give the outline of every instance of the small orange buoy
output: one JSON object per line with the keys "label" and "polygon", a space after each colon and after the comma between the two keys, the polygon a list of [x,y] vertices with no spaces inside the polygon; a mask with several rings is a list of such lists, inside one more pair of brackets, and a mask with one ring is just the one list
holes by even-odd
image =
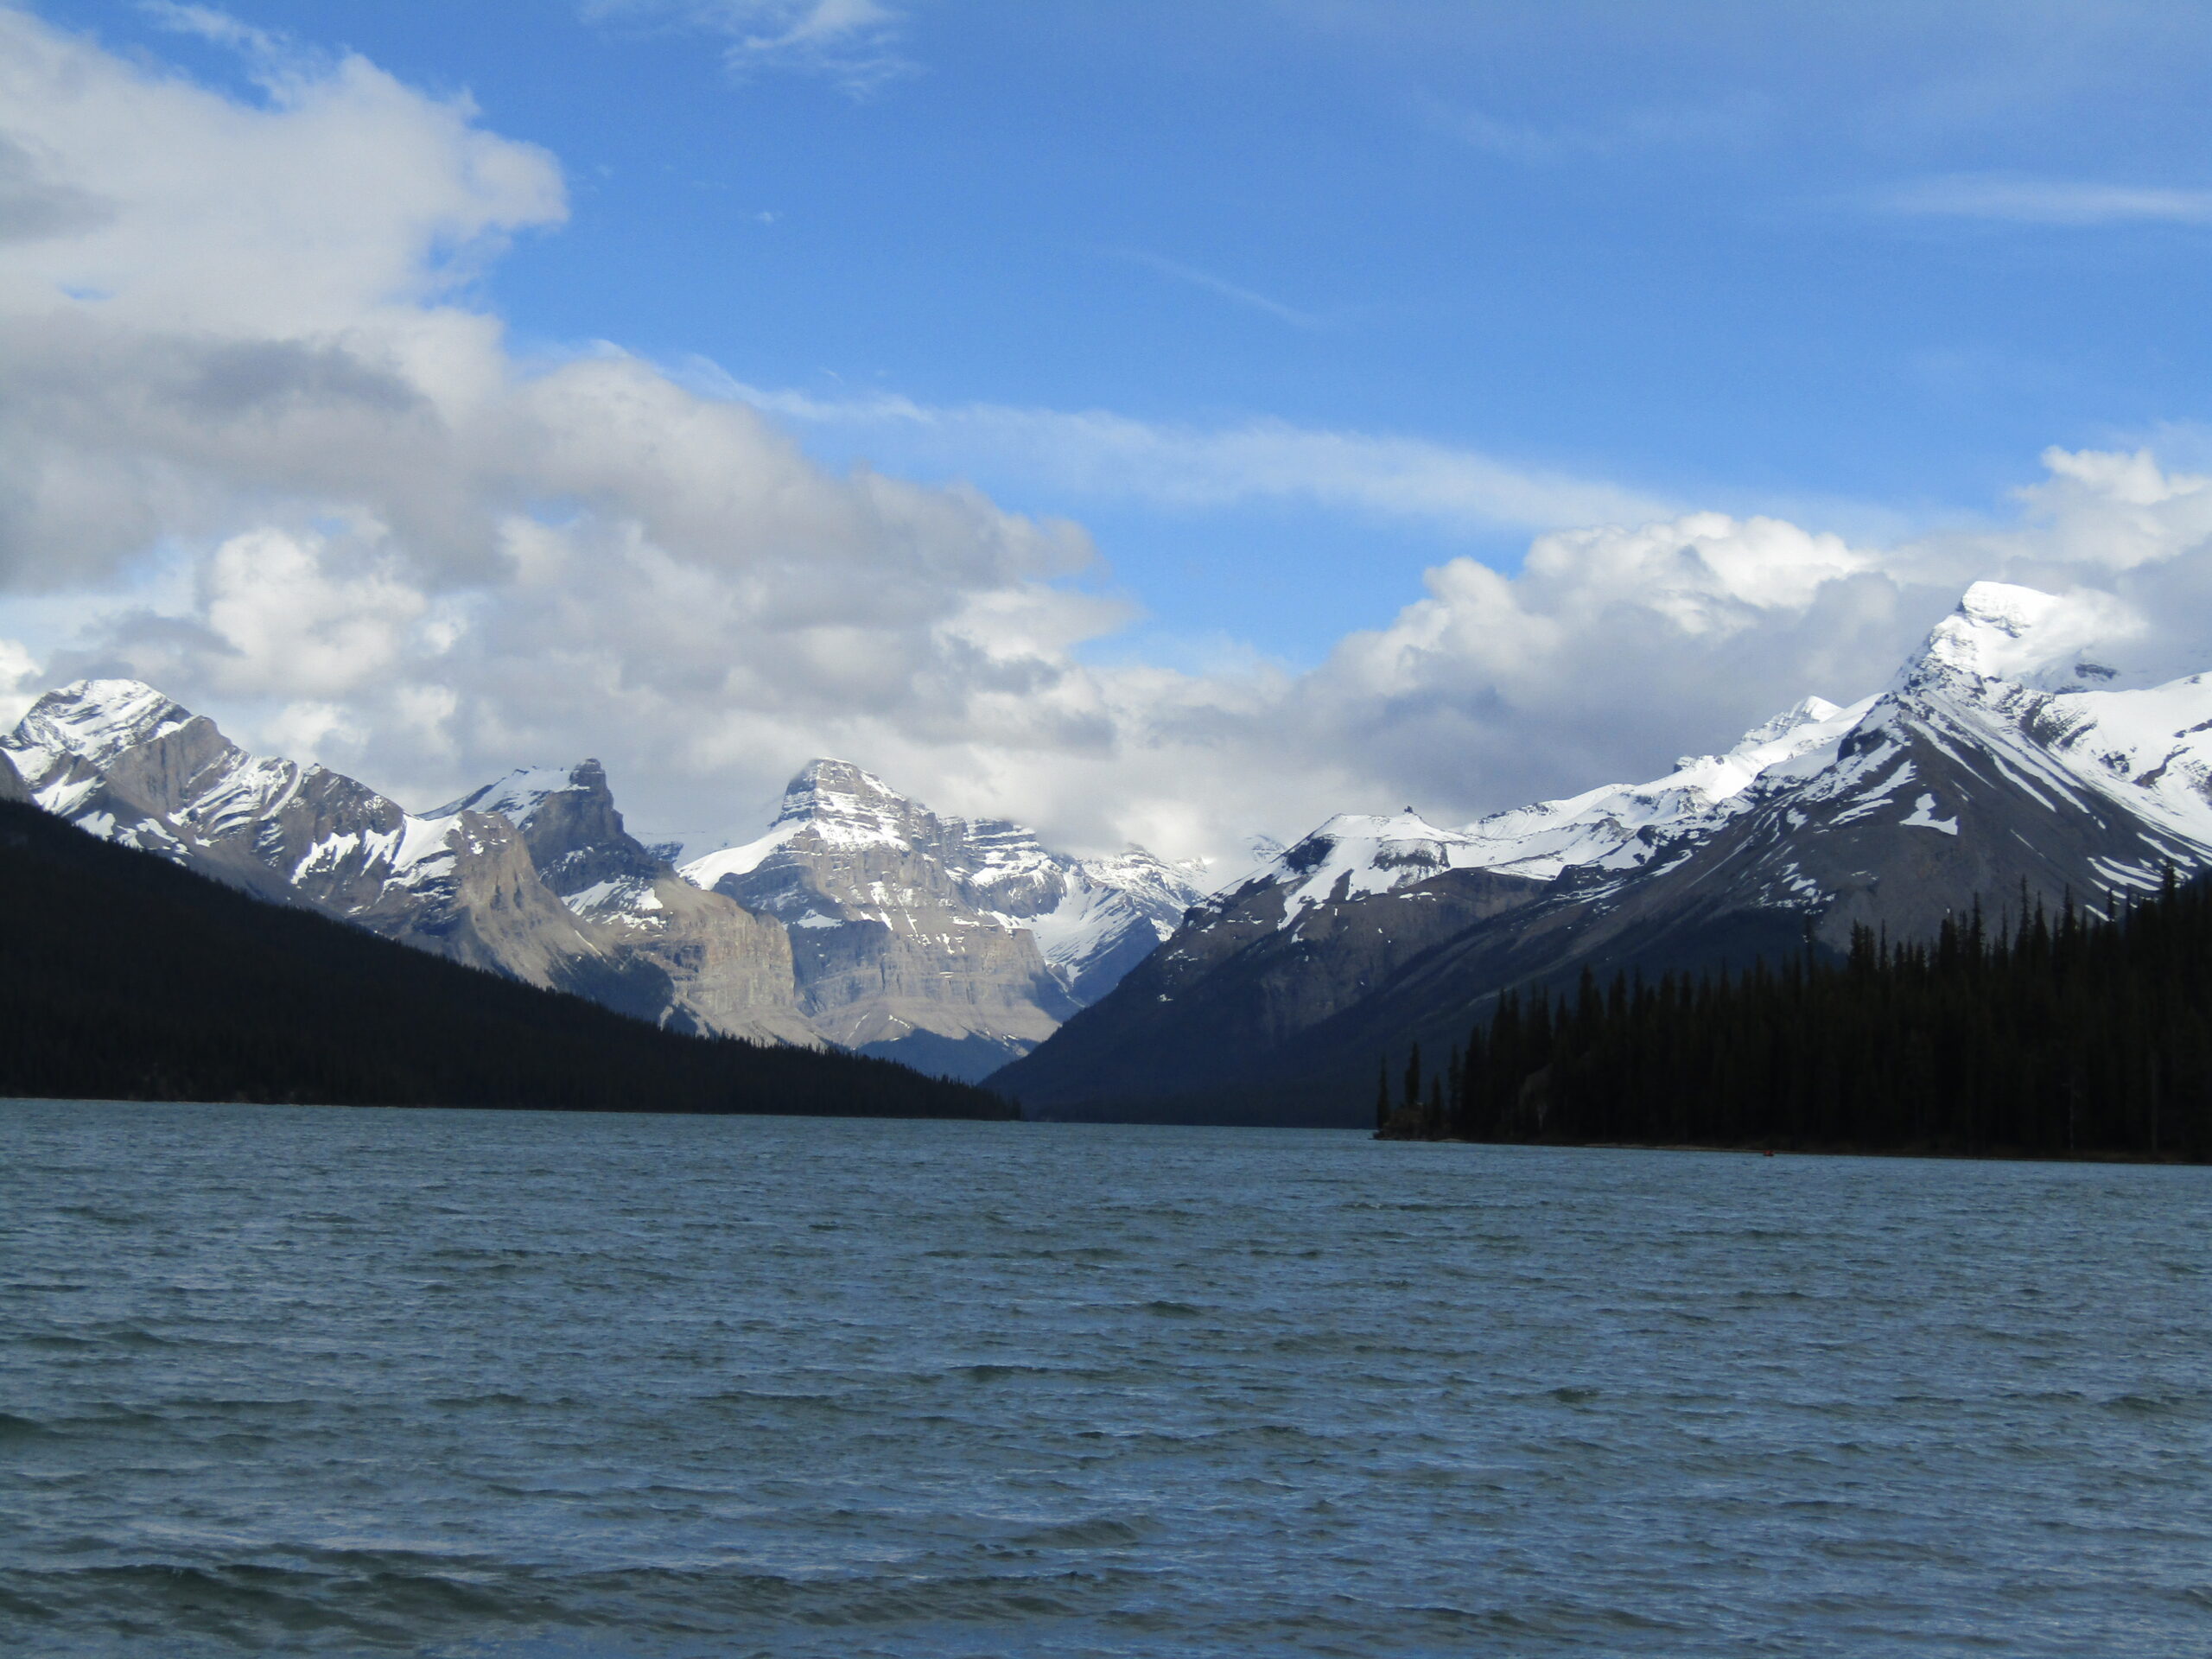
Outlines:
{"label": "small orange buoy", "polygon": [[1770,1158],[1776,1155],[1772,1148],[1764,1150],[1763,1155]]}

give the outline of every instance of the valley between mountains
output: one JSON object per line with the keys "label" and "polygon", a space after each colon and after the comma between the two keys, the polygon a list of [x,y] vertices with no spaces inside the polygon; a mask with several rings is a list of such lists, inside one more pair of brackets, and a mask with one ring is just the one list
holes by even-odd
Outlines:
{"label": "valley between mountains", "polygon": [[817,760],[791,781],[775,823],[756,838],[690,860],[627,831],[600,761],[518,771],[423,814],[326,767],[248,754],[207,720],[137,681],[86,680],[43,696],[0,746],[37,804],[96,836],[167,858],[274,903],[307,907],[413,946],[680,1030],[853,1050],[990,1084],[1037,1117],[1351,1125],[1369,1121],[1378,1057],[1460,1039],[1502,989],[1627,971],[1651,975],[1844,945],[1856,925],[1918,938],[1979,903],[1994,916],[2026,900],[2103,909],[2108,894],[2212,864],[2212,683],[2202,674],[2159,682],[2128,668],[2125,641],[2098,639],[2094,607],[2023,588],[1978,583],[1881,692],[1846,706],[1810,697],[1756,728],[1725,754],[1687,758],[1652,783],[1605,786],[1447,829],[1408,813],[1339,816],[1225,886],[1135,847],[1108,859],[1056,853],[1017,823],[938,816],[851,763]]}

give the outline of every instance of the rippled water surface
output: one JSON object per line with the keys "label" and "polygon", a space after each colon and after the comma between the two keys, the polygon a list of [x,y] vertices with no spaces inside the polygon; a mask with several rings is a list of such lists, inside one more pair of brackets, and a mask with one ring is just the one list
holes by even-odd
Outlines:
{"label": "rippled water surface", "polygon": [[0,1646],[43,1654],[1014,1656],[1339,1654],[2178,1655],[2212,1653],[2212,1171],[1389,1146],[1342,1134],[1257,1131],[0,1103]]}

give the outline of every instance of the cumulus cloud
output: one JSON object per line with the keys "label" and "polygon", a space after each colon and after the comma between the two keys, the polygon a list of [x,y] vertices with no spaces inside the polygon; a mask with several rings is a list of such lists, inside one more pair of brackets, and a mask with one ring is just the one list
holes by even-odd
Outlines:
{"label": "cumulus cloud", "polygon": [[[0,232],[16,235],[0,271],[0,709],[77,673],[138,673],[267,749],[321,759],[423,805],[517,765],[601,756],[633,821],[707,839],[750,836],[789,772],[817,753],[857,760],[944,810],[1018,815],[1081,849],[1140,840],[1175,855],[1225,852],[1253,829],[1294,835],[1332,810],[1412,803],[1446,818],[1660,770],[1679,748],[1713,745],[1810,691],[1841,699],[1871,690],[1973,578],[2101,591],[2143,625],[2128,645],[2148,663],[2212,664],[2189,618],[2206,616],[2212,484],[2142,454],[2056,452],[2007,525],[1868,547],[1773,518],[1735,518],[1424,442],[1259,423],[1200,430],[1046,410],[820,403],[741,389],[696,365],[674,374],[613,348],[555,362],[518,358],[467,282],[508,238],[559,223],[563,188],[552,157],[484,130],[466,103],[426,96],[353,57],[278,66],[264,101],[245,105],[0,7]],[[1078,526],[1007,512],[976,491],[816,465],[787,429],[829,422],[880,425],[1027,456],[1067,492],[1204,506],[1275,498],[1461,527],[1515,525],[1539,531],[1516,575],[1451,559],[1388,626],[1349,636],[1313,671],[1086,664],[1082,648],[1126,624],[1128,612],[1069,582],[1093,557]],[[67,610],[78,620],[58,642],[31,625]]]}

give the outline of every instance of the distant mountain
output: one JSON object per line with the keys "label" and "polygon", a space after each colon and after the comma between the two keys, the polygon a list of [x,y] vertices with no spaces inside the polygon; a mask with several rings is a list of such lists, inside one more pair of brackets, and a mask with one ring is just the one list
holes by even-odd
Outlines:
{"label": "distant mountain", "polygon": [[779,922],[687,882],[664,856],[630,836],[616,808],[601,762],[588,759],[571,767],[520,769],[428,815],[435,823],[483,814],[500,820],[518,835],[542,882],[611,959],[646,967],[663,978],[669,989],[661,1020],[688,1029],[818,1046],[823,1034],[801,1009],[791,938]]}
{"label": "distant mountain", "polygon": [[29,804],[11,767],[0,766],[0,1095],[15,1096],[1000,1118],[1012,1109],[980,1090],[859,1057],[678,1035],[569,996],[441,959],[298,906],[266,904],[159,856],[88,836]]}
{"label": "distant mountain", "polygon": [[2018,588],[1978,583],[1880,696],[1845,709],[1811,699],[1754,731],[1726,755],[1686,760],[1654,784],[1604,788],[1446,830],[1410,816],[1334,818],[1256,874],[1207,900],[1160,952],[1037,1051],[991,1079],[1036,1114],[1267,1122],[1365,1122],[1381,1057],[1459,1041],[1502,988],[1620,972],[1700,968],[1817,944],[1840,950],[1855,923],[1917,938],[1979,901],[1994,916],[2027,893],[2056,907],[2069,895],[2094,908],[2108,888],[2152,888],[2168,863],[2185,871],[2212,862],[2212,688],[2203,675],[2158,685],[2136,683],[2094,643],[2095,615],[2079,603]]}
{"label": "distant mountain", "polygon": [[401,942],[542,987],[573,992],[639,1017],[659,1019],[673,1000],[667,977],[645,962],[625,960],[591,934],[538,878],[526,844],[501,817],[470,811],[421,818],[354,780],[323,767],[253,756],[228,741],[212,722],[135,681],[92,679],[42,696],[0,746],[42,807],[107,841],[156,854],[269,900],[315,909]]}
{"label": "distant mountain", "polygon": [[600,761],[518,771],[421,815],[328,768],[248,754],[205,719],[137,681],[92,679],[47,694],[0,744],[41,806],[97,836],[161,855],[273,902],[307,907],[435,953],[682,1030],[894,1055],[929,1071],[975,1078],[1027,1051],[1077,1008],[1102,995],[1173,928],[1199,893],[1190,874],[1134,849],[1114,859],[1082,860],[1047,851],[1031,831],[1006,821],[940,818],[844,762],[817,760],[792,783],[776,824],[761,840],[678,868],[627,833]]}
{"label": "distant mountain", "polygon": [[1005,820],[939,817],[847,762],[817,760],[792,779],[774,825],[760,839],[686,862],[684,880],[782,923],[789,929],[802,1010],[828,1038],[844,1046],[957,1076],[980,1076],[1026,1052],[1150,953],[1201,895],[1191,874],[1135,848],[1114,859],[1084,860],[1047,851],[1031,830]]}

